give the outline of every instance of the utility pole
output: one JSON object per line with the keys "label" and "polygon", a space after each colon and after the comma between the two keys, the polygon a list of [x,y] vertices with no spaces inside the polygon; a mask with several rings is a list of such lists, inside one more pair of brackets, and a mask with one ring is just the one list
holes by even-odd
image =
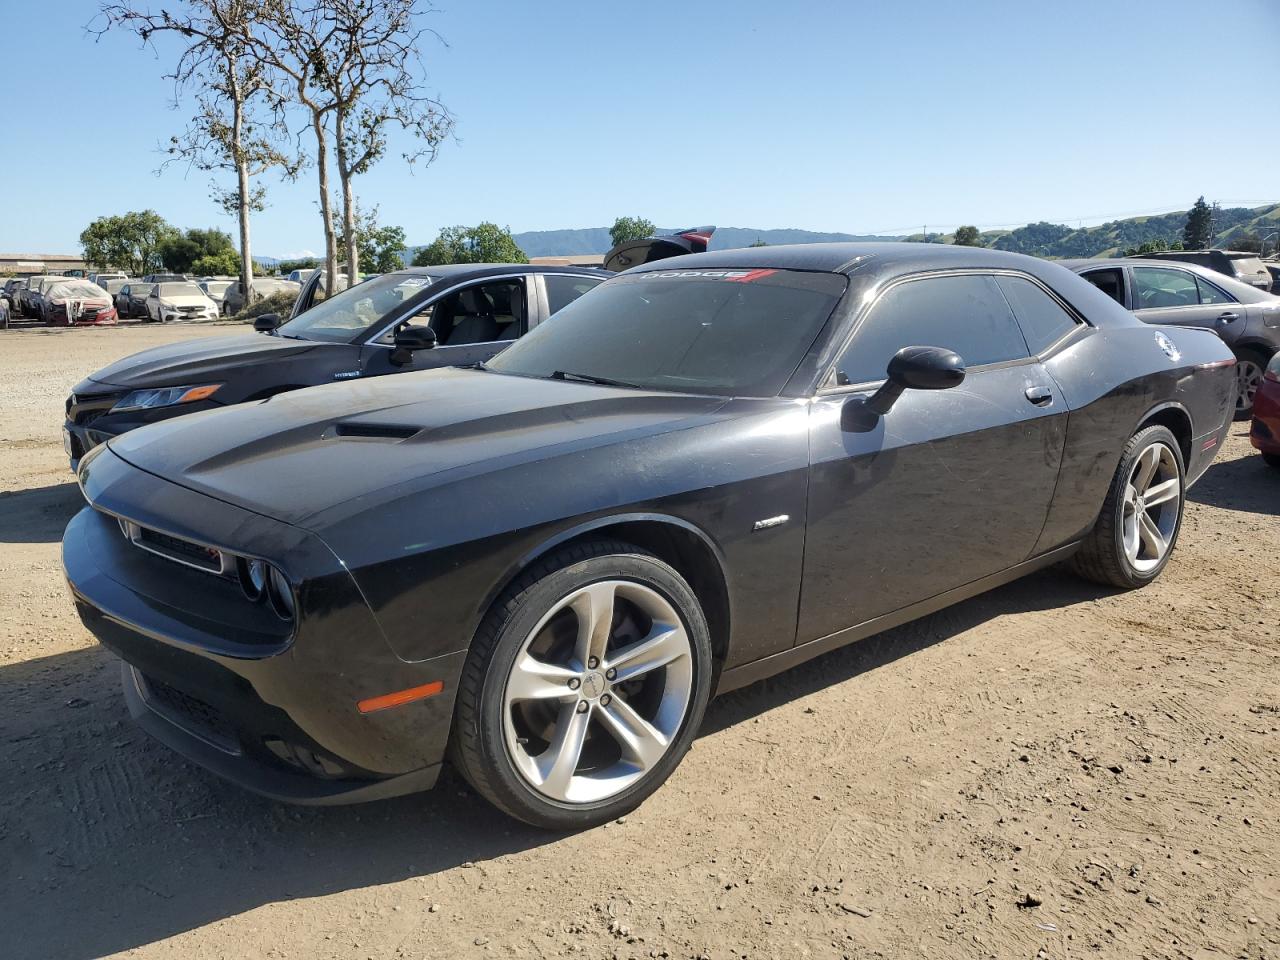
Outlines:
{"label": "utility pole", "polygon": [[1209,239],[1208,248],[1212,249],[1216,243],[1217,224],[1220,207],[1219,202],[1215,200],[1212,204],[1210,210],[1209,233]]}

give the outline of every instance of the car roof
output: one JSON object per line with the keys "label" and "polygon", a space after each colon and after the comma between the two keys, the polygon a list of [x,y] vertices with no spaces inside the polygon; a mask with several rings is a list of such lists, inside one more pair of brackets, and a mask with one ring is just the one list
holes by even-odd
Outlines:
{"label": "car roof", "polygon": [[590,276],[597,275],[605,278],[615,275],[610,272],[592,267],[561,266],[507,263],[476,263],[474,264],[454,264],[418,267],[407,267],[393,271],[397,276],[402,274],[437,277],[441,279],[455,280],[467,276],[481,276],[496,273],[509,273],[514,270],[524,273],[569,273]]}
{"label": "car roof", "polygon": [[715,268],[780,269],[834,272],[876,279],[936,269],[1010,269],[1037,275],[1052,275],[1058,269],[1056,263],[1025,255],[981,247],[905,242],[840,242],[751,247],[686,255],[636,266],[629,273],[659,270]]}

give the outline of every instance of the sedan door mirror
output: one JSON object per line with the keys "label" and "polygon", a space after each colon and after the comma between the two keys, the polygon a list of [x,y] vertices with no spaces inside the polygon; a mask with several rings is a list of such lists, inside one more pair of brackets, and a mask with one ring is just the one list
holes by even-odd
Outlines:
{"label": "sedan door mirror", "polygon": [[280,326],[280,316],[274,312],[260,315],[254,319],[254,327],[255,331],[263,333],[270,333]]}
{"label": "sedan door mirror", "polygon": [[436,334],[430,327],[422,326],[403,326],[395,332],[393,341],[394,348],[390,358],[392,363],[401,366],[408,364],[414,351],[434,348],[437,344]]}
{"label": "sedan door mirror", "polygon": [[909,346],[898,351],[888,364],[886,382],[869,398],[851,398],[842,410],[842,426],[850,432],[864,432],[873,428],[876,418],[886,415],[905,389],[932,390],[946,389],[959,385],[965,378],[965,363],[959,355],[948,349],[930,346]]}

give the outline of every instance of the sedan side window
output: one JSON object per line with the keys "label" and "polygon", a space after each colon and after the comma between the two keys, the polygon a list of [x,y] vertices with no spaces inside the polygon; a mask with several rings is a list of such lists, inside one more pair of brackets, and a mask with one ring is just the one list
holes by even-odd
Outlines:
{"label": "sedan side window", "polygon": [[[517,339],[525,330],[525,284],[519,280],[503,280],[464,287],[427,306],[397,326],[430,326],[435,332],[439,346],[455,346]],[[390,330],[376,342],[389,346],[393,341],[394,330]]]}
{"label": "sedan side window", "polygon": [[1040,354],[1080,325],[1076,318],[1042,288],[1028,279],[1018,277],[1000,276],[996,280],[1019,322],[1031,354]]}
{"label": "sedan side window", "polygon": [[1237,302],[1223,291],[1207,281],[1197,276],[1196,281],[1201,304],[1228,304]]}
{"label": "sedan side window", "polygon": [[859,326],[852,341],[836,365],[837,384],[850,384],[885,380],[887,364],[897,351],[907,346],[937,346],[957,352],[969,367],[1029,357],[1027,345],[1006,299],[992,276],[961,275],[913,280],[894,286],[880,298]]}
{"label": "sedan side window", "polygon": [[544,280],[550,314],[554,314],[599,284],[603,280],[584,277],[546,274]]}
{"label": "sedan side window", "polygon": [[1136,302],[1135,309],[1165,308],[1198,305],[1200,301],[1195,278],[1186,271],[1148,267],[1133,267],[1133,274]]}

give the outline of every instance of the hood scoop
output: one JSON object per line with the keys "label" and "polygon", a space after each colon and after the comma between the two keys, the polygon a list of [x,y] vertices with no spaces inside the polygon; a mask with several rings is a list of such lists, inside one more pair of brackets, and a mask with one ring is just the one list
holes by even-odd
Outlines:
{"label": "hood scoop", "polygon": [[355,421],[351,422],[340,422],[334,426],[334,437],[345,439],[397,441],[411,438],[421,431],[421,427],[409,425],[393,424],[383,424]]}

